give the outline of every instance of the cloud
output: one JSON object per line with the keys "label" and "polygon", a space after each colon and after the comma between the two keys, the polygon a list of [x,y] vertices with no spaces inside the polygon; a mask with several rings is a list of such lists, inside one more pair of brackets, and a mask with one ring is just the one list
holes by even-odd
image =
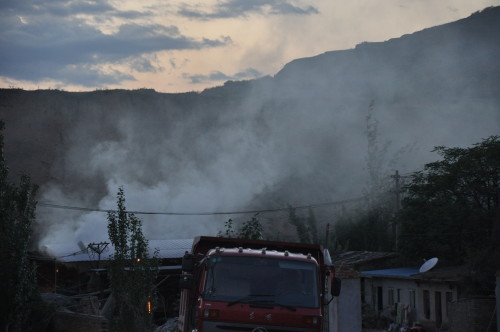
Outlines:
{"label": "cloud", "polygon": [[144,12],[136,11],[122,11],[111,5],[109,1],[105,0],[81,1],[54,0],[46,1],[25,0],[21,1],[5,0],[0,3],[0,10],[7,15],[13,12],[22,13],[22,15],[35,16],[44,16],[65,17],[77,15],[96,15],[129,18],[134,18],[151,15],[149,11]]}
{"label": "cloud", "polygon": [[133,57],[130,61],[128,65],[129,65],[129,67],[138,72],[144,73],[147,72],[154,73],[161,72],[165,69],[159,65],[157,57],[155,55],[151,56],[149,56],[143,55],[145,56],[137,57]]}
{"label": "cloud", "polygon": [[61,81],[66,84],[77,84],[88,87],[103,86],[118,84],[124,81],[134,81],[135,79],[132,75],[110,68],[93,68],[92,66],[82,65],[77,66],[68,66],[61,69],[57,73]]}
{"label": "cloud", "polygon": [[[153,55],[157,52],[168,50],[176,50],[199,49],[223,46],[231,42],[230,37],[222,37],[218,39],[200,38],[196,39],[182,34],[176,26],[134,22],[118,25],[115,33],[104,33],[86,19],[74,15],[79,14],[95,14],[99,16],[107,13],[123,17],[128,17],[142,14],[130,11],[124,12],[117,11],[105,1],[95,1],[87,3],[75,2],[68,3],[56,0],[41,6],[31,2],[20,4],[13,2],[3,3],[2,8],[15,15],[0,14],[0,39],[2,46],[0,50],[0,75],[6,78],[39,82],[46,80],[53,80],[69,84],[76,84],[93,87],[105,84],[118,84],[124,80],[135,80],[130,71],[145,72],[157,72],[160,68],[147,62],[145,55]],[[131,64],[132,66],[124,69],[122,64]],[[103,68],[112,65],[113,70]]]}
{"label": "cloud", "polygon": [[186,79],[190,79],[191,83],[196,84],[208,82],[221,82],[229,80],[234,80],[255,79],[263,75],[257,70],[252,68],[248,68],[247,70],[233,74],[234,75],[228,75],[222,72],[218,71],[212,71],[209,75],[197,74],[192,75],[190,74],[184,73],[183,76]]}
{"label": "cloud", "polygon": [[264,15],[304,15],[317,14],[320,12],[315,7],[311,6],[302,7],[294,4],[290,1],[284,0],[254,0],[250,1],[246,0],[230,0],[223,2],[219,2],[214,8],[209,11],[204,11],[199,9],[199,6],[192,6],[185,4],[182,7],[178,12],[178,15],[195,19],[201,19],[206,20],[211,19],[226,18],[245,17],[251,14]]}

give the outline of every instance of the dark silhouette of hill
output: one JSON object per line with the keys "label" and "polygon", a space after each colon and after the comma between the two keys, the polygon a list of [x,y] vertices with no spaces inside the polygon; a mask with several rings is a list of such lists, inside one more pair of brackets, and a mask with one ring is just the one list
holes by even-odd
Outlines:
{"label": "dark silhouette of hill", "polygon": [[[56,90],[27,91],[16,89],[0,89],[0,118],[5,121],[5,155],[12,177],[26,172],[41,186],[40,201],[66,205],[112,208],[117,187],[123,185],[132,209],[160,211],[214,211],[280,207],[346,199],[362,195],[370,184],[377,183],[397,169],[402,173],[413,171],[437,157],[430,152],[437,145],[468,146],[500,131],[500,7],[491,7],[461,20],[378,43],[363,43],[350,50],[334,51],[311,57],[292,61],[274,76],[250,81],[232,82],[197,93],[168,94],[147,90],[106,90],[90,92],[68,92]],[[38,217],[44,241],[55,241],[63,236],[98,241],[94,236],[97,228],[105,237],[105,226],[88,226],[96,216],[88,213],[40,208]],[[225,216],[210,218],[193,217],[178,223],[178,217],[153,219],[145,224],[147,235],[162,237],[188,237],[220,230]],[[376,135],[368,151],[368,132]]]}
{"label": "dark silhouette of hill", "polygon": [[[427,99],[444,97],[452,93],[461,94],[470,92],[471,97],[489,97],[497,93],[489,88],[499,85],[500,62],[498,56],[500,46],[498,34],[500,26],[500,7],[492,7],[476,13],[465,19],[420,31],[384,42],[371,43],[367,42],[358,45],[352,50],[328,52],[314,57],[294,60],[288,64],[275,76],[279,82],[293,82],[311,90],[311,85],[316,89],[331,89],[332,85],[325,85],[321,78],[342,78],[335,88],[350,94],[349,88],[353,86],[370,90],[375,94],[385,95],[389,87],[394,98],[405,98],[417,94]],[[478,96],[478,85],[486,85]],[[444,85],[442,91],[435,89]],[[385,83],[383,87],[379,86],[381,82]]]}

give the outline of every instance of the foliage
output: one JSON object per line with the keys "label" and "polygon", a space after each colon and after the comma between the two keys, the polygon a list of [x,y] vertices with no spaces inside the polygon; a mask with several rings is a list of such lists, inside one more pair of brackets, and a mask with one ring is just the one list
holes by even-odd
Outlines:
{"label": "foliage", "polygon": [[225,222],[224,226],[225,230],[218,232],[217,236],[222,237],[233,238],[258,239],[263,239],[263,228],[259,220],[254,216],[251,220],[245,221],[239,229],[235,230],[233,226],[233,220],[229,219]]}
{"label": "foliage", "polygon": [[308,229],[312,243],[319,244],[319,237],[317,227],[317,223],[315,215],[313,209],[309,206],[307,221]]}
{"label": "foliage", "polygon": [[344,214],[335,225],[335,230],[333,246],[339,250],[357,250],[380,251],[389,251],[393,249],[393,238],[390,229],[392,225],[392,211],[385,206],[380,205],[371,208],[357,211],[353,215]]}
{"label": "foliage", "polygon": [[297,216],[296,210],[293,206],[289,205],[288,207],[289,213],[288,222],[294,226],[296,230],[297,236],[300,242],[305,243],[311,243],[320,244],[319,234],[317,228],[317,221],[313,209],[310,207],[308,210],[308,216],[305,218]]}
{"label": "foliage", "polygon": [[293,225],[296,229],[296,231],[299,241],[303,243],[311,243],[310,229],[307,226],[303,219],[296,215],[296,209],[290,205],[288,206],[289,212],[289,217],[288,219],[289,223]]}
{"label": "foliage", "polygon": [[422,258],[437,256],[455,263],[467,263],[483,270],[486,266],[494,269],[500,267],[499,247],[500,243],[500,136],[492,136],[469,148],[456,148],[436,147],[434,151],[441,156],[442,160],[426,164],[423,170],[414,173],[411,177],[411,181],[406,187],[407,193],[400,216],[402,223],[401,244],[403,252],[409,257]]}
{"label": "foliage", "polygon": [[32,329],[34,324],[32,318],[36,316],[36,312],[42,307],[36,281],[36,266],[29,258],[28,252],[31,242],[32,224],[35,219],[36,202],[35,197],[37,190],[37,186],[33,185],[28,176],[21,176],[19,187],[8,181],[8,171],[3,154],[3,135],[4,123],[0,120],[0,282],[2,286],[0,293],[0,325],[2,330],[25,331]]}
{"label": "foliage", "polygon": [[362,307],[362,327],[368,329],[373,329],[377,328],[377,324],[379,317],[378,313],[369,305],[363,302]]}
{"label": "foliage", "polygon": [[381,144],[377,120],[374,113],[375,109],[375,102],[371,101],[366,119],[367,155],[365,159],[368,176],[368,182],[365,190],[367,199],[361,206],[348,212],[343,208],[339,220],[335,225],[333,247],[345,250],[389,251],[394,249],[395,244],[394,229],[394,193],[391,193],[390,182],[383,172],[395,163],[400,155],[409,151],[410,147],[405,147],[396,152],[391,158],[386,157],[391,143],[387,141]]}
{"label": "foliage", "polygon": [[396,249],[396,229],[395,208],[400,204],[395,204],[399,196],[394,189],[393,183],[385,173],[397,163],[401,155],[411,152],[412,146],[405,146],[399,149],[389,158],[388,153],[391,143],[387,141],[381,144],[378,126],[378,121],[375,116],[375,102],[371,101],[366,119],[367,155],[365,160],[368,174],[368,182],[365,189],[367,201],[357,208],[350,211],[343,210],[339,221],[335,226],[335,246],[344,250],[390,251]]}
{"label": "foliage", "polygon": [[370,200],[374,199],[378,194],[383,186],[383,181],[382,176],[386,158],[387,151],[391,143],[386,141],[382,147],[379,141],[378,122],[374,115],[374,110],[375,104],[372,100],[369,106],[369,111],[366,117],[366,127],[365,132],[367,139],[367,157],[365,159],[369,177],[369,181],[368,188]]}
{"label": "foliage", "polygon": [[219,231],[217,235],[219,237],[235,238],[237,237],[237,233],[234,229],[233,225],[233,221],[230,217],[224,224],[224,231]]}
{"label": "foliage", "polygon": [[115,300],[116,306],[115,316],[112,322],[112,329],[116,331],[147,331],[152,329],[152,318],[148,310],[148,302],[152,303],[153,308],[155,303],[154,284],[157,274],[157,261],[156,257],[149,258],[148,241],[143,237],[141,221],[132,213],[126,212],[124,190],[119,188],[117,199],[118,211],[108,211],[108,234],[115,251],[110,263],[110,274],[112,294]]}
{"label": "foliage", "polygon": [[255,216],[250,220],[244,222],[241,228],[239,236],[240,238],[253,239],[255,240],[264,238],[262,237],[263,230],[262,226],[257,218]]}

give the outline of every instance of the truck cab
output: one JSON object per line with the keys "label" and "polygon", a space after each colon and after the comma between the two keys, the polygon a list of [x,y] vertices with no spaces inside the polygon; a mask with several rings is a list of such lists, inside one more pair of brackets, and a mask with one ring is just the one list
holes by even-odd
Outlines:
{"label": "truck cab", "polygon": [[[251,240],[202,237],[195,239],[192,252],[186,254],[183,263],[184,273],[181,278],[181,300],[178,330],[184,332],[199,332],[246,331],[250,332],[281,331],[324,331],[327,313],[327,302],[331,295],[326,293],[327,289],[332,287],[333,267],[325,264],[322,250],[319,246],[311,245]],[[333,293],[339,293],[336,288]]]}

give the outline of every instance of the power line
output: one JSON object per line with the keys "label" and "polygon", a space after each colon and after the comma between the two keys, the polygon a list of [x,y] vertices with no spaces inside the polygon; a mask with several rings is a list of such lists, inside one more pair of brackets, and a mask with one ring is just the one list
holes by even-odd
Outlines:
{"label": "power line", "polygon": [[28,257],[32,259],[41,260],[54,261],[54,259],[59,259],[68,257],[73,256],[79,255],[80,254],[87,253],[87,249],[83,250],[82,250],[68,254],[59,256],[55,256],[47,257],[49,256],[44,256],[33,254],[28,255]]}
{"label": "power line", "polygon": [[[257,210],[235,211],[211,212],[163,212],[141,211],[127,211],[127,213],[139,215],[156,215],[191,216],[223,215],[249,214],[266,213],[285,211],[289,211],[289,207],[284,208],[265,209]],[[99,213],[117,212],[117,210],[110,209],[109,210],[93,208],[72,206],[67,205],[55,204],[47,202],[38,202],[37,206],[48,208],[82,211],[87,212],[101,212]],[[338,205],[365,200],[368,196],[361,196],[361,197],[331,202],[306,205],[291,207],[298,210],[303,209],[316,208],[321,207]]]}

